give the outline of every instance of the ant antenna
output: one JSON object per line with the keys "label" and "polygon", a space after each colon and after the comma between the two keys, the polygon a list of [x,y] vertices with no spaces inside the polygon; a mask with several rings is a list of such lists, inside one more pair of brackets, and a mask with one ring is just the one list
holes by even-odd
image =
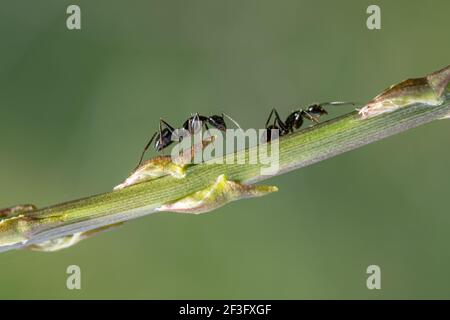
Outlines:
{"label": "ant antenna", "polygon": [[222,117],[224,116],[228,118],[230,120],[236,125],[238,129],[242,129],[238,123],[230,116],[224,113],[222,113]]}
{"label": "ant antenna", "polygon": [[355,103],[353,102],[346,102],[338,101],[334,101],[332,102],[326,102],[319,104],[320,106],[331,105],[329,106],[336,105],[353,105],[354,107]]}

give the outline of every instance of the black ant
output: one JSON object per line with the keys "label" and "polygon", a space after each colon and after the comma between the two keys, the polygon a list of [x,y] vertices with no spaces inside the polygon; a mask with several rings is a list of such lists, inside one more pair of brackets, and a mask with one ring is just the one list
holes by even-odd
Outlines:
{"label": "black ant", "polygon": [[[182,128],[188,132],[191,135],[196,133],[204,127],[207,131],[209,129],[208,124],[213,127],[221,131],[225,131],[227,128],[225,121],[225,116],[229,119],[239,128],[240,128],[239,124],[229,116],[223,113],[219,115],[204,116],[197,113],[190,117],[183,123]],[[175,141],[181,142],[183,135],[177,135],[176,130],[172,126],[162,119],[159,120],[159,130],[154,133],[145,147],[142,153],[139,163],[137,167],[141,165],[145,154],[153,141],[155,140],[154,149],[159,152],[170,146]]]}
{"label": "black ant", "polygon": [[[315,123],[319,123],[319,118],[324,115],[329,113],[322,107],[328,105],[344,105],[348,104],[355,105],[351,102],[325,102],[327,103],[315,104],[311,105],[305,110],[301,109],[293,112],[288,116],[284,122],[281,119],[276,109],[273,108],[266,122],[265,126],[266,132],[261,138],[262,142],[270,142],[272,139],[271,130],[275,129],[279,130],[279,135],[280,137],[288,134],[294,132],[294,130],[299,129],[302,125],[305,118]],[[272,124],[269,124],[271,119],[273,115],[275,116]]]}

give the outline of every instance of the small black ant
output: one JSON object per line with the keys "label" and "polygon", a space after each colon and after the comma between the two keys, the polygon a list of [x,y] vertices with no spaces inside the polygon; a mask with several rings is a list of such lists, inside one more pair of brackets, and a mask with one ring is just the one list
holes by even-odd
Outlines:
{"label": "small black ant", "polygon": [[[281,119],[276,109],[274,107],[271,111],[265,125],[266,132],[261,138],[262,142],[270,142],[272,139],[271,130],[275,129],[280,130],[278,134],[280,137],[288,134],[294,132],[294,130],[299,129],[302,125],[305,118],[315,123],[319,123],[319,118],[324,115],[329,113],[322,107],[328,105],[344,105],[348,104],[355,105],[351,102],[325,102],[327,103],[315,104],[311,105],[305,110],[302,109],[294,111],[288,116],[284,122]],[[269,124],[272,117],[274,115],[274,120],[272,124]]]}
{"label": "small black ant", "polygon": [[[229,116],[223,113],[219,115],[204,116],[197,113],[190,117],[183,123],[182,128],[188,132],[191,135],[196,133],[204,127],[207,131],[209,129],[208,124],[213,127],[221,131],[225,131],[227,128],[225,121],[225,116],[229,119],[239,128],[240,128],[239,124]],[[155,140],[154,149],[159,152],[170,146],[175,141],[181,142],[183,135],[178,136],[175,131],[176,131],[172,126],[162,119],[159,120],[159,130],[154,133],[145,147],[143,151],[137,167],[141,165],[145,154],[153,141]]]}

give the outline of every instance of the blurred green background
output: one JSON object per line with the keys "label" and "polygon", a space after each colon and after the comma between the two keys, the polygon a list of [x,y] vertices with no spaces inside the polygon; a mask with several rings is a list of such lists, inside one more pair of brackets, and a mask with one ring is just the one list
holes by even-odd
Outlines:
{"label": "blurred green background", "polygon": [[[0,182],[0,208],[20,203],[33,203],[40,207],[107,191],[123,180],[136,163],[145,141],[156,128],[159,116],[180,125],[191,112],[210,114],[225,111],[237,119],[243,127],[262,127],[270,108],[277,106],[285,117],[293,108],[317,101],[342,100],[367,101],[389,85],[409,77],[421,76],[449,65],[448,19],[449,1],[234,1],[117,1],[3,0],[0,5]],[[260,199],[235,202],[208,215],[192,216],[158,213],[135,220],[120,228],[85,241],[65,251],[54,253],[15,251],[0,254],[0,298],[150,298],[273,298],[278,299],[333,298],[450,298],[450,218],[447,199],[450,186],[449,121],[438,121],[303,169],[270,180],[281,192]],[[82,8],[82,31],[66,30],[66,7],[74,2]],[[82,267],[82,290],[66,290],[66,267],[72,263]],[[366,289],[366,267],[374,263],[382,267],[382,290]],[[382,30],[371,31],[366,28],[366,9],[371,3],[381,6]],[[352,108],[333,108],[330,117],[342,114]]]}

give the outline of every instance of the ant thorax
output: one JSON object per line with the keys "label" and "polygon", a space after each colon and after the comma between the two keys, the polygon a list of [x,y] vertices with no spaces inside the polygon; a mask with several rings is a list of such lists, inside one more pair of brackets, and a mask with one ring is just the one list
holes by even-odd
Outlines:
{"label": "ant thorax", "polygon": [[207,120],[207,118],[198,114],[194,114],[196,115],[192,116],[185,121],[182,127],[191,134],[193,134],[199,132],[203,127]]}

